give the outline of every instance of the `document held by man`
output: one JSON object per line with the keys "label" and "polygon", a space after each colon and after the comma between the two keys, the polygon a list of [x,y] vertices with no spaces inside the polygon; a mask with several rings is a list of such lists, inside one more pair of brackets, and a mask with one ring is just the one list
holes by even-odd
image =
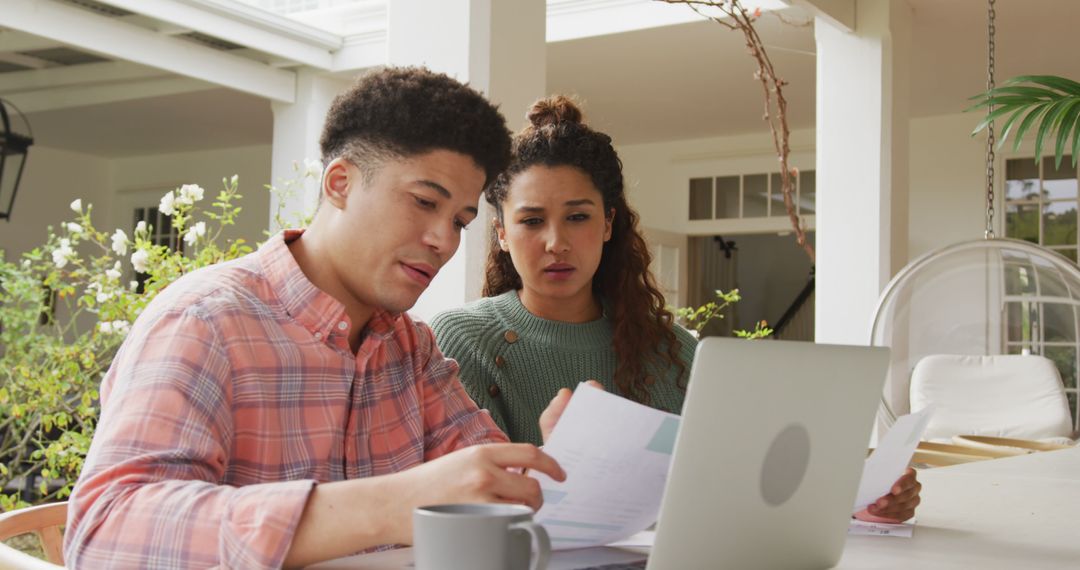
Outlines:
{"label": "document held by man", "polygon": [[567,473],[566,482],[559,483],[539,473],[533,475],[540,483],[544,497],[544,505],[534,517],[550,534],[553,549],[568,549],[605,545],[634,535],[656,522],[679,425],[679,416],[650,408],[585,384],[580,383],[544,448],[545,452],[557,460]]}
{"label": "document held by man", "polygon": [[879,440],[877,448],[866,461],[856,499],[853,512],[861,511],[878,498],[888,494],[893,484],[901,476],[908,465],[921,438],[933,414],[935,407],[930,405],[918,412],[899,417],[890,430]]}

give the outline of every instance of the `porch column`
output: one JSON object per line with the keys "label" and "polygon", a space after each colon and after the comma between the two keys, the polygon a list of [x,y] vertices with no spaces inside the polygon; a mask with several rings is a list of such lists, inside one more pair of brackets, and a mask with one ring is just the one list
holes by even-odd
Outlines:
{"label": "porch column", "polygon": [[817,125],[816,130],[817,182],[816,342],[865,345],[869,342],[870,327],[878,296],[891,277],[907,262],[908,190],[908,71],[911,10],[905,0],[856,0],[853,31],[845,30],[835,19],[819,16],[815,22],[817,50]]}
{"label": "porch column", "polygon": [[[545,94],[546,74],[546,3],[538,1],[510,2],[491,0],[396,0],[388,6],[388,63],[392,65],[420,65],[445,73],[476,88],[497,104],[506,117],[511,131],[516,131],[523,126],[526,110],[533,101]],[[410,313],[422,319],[428,319],[439,311],[455,307],[480,297],[488,234],[493,213],[481,197],[479,217],[466,230],[457,253],[441,271]]]}

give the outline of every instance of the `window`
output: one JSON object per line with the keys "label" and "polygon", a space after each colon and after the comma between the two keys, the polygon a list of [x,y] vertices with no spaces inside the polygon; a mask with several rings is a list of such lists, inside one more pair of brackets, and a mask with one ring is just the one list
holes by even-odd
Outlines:
{"label": "window", "polygon": [[[164,245],[176,251],[183,251],[183,243],[177,231],[172,226],[171,217],[160,213],[157,206],[135,207],[133,214],[132,231],[131,235],[134,235],[134,228],[141,222],[145,222],[150,230],[148,238],[154,245]],[[145,289],[145,283],[149,276],[145,273],[136,273],[135,279],[138,283],[137,292],[142,293]]]}
{"label": "window", "polygon": [[[688,220],[696,220],[783,217],[787,215],[782,192],[782,184],[780,172],[714,177],[702,177],[689,179],[689,203]],[[814,170],[800,172],[795,182],[795,202],[798,215],[814,214],[816,205],[816,180]]]}
{"label": "window", "polygon": [[[1080,336],[1077,325],[1080,320],[1080,307],[1076,301],[1077,293],[1069,290],[1066,279],[1051,268],[1038,265],[1026,258],[1005,258],[1005,296],[1004,335],[1006,352],[1012,354],[1029,352],[1042,355],[1054,362],[1062,378],[1074,422],[1074,428],[1080,427],[1080,403],[1078,399],[1077,371],[1080,366]],[[1036,161],[1031,157],[1006,160],[1004,236],[1035,243],[1057,252],[1076,263],[1078,245],[1077,226],[1080,192],[1077,171],[1072,165],[1071,156],[1064,156],[1060,168],[1055,168],[1052,156]]]}

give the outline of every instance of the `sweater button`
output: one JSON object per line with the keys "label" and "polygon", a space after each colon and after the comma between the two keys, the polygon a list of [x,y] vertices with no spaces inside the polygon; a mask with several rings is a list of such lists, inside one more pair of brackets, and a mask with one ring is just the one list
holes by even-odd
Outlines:
{"label": "sweater button", "polygon": [[500,388],[495,384],[489,385],[488,391],[489,395],[494,398],[498,397],[500,393]]}
{"label": "sweater button", "polygon": [[506,362],[503,356],[500,355],[495,357],[494,361],[497,367],[501,368],[505,367]]}
{"label": "sweater button", "polygon": [[646,385],[651,386],[655,383],[655,377],[651,375],[647,375],[646,377],[645,375],[644,381]]}
{"label": "sweater button", "polygon": [[512,330],[507,330],[503,335],[506,342],[512,344],[518,341],[519,337],[518,333]]}

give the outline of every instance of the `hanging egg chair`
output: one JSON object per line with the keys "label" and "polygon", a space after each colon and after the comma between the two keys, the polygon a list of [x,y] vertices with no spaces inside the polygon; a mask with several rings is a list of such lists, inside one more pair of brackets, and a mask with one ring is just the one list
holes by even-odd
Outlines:
{"label": "hanging egg chair", "polygon": [[911,412],[910,379],[913,370],[922,359],[939,354],[978,356],[1029,354],[1043,355],[1057,365],[1072,414],[1072,430],[1077,430],[1078,321],[1080,317],[1080,271],[1074,262],[1050,250],[1019,240],[994,238],[960,242],[923,255],[902,269],[885,288],[876,310],[871,333],[871,345],[891,347],[891,362],[878,416],[878,430],[890,427],[898,416]]}

